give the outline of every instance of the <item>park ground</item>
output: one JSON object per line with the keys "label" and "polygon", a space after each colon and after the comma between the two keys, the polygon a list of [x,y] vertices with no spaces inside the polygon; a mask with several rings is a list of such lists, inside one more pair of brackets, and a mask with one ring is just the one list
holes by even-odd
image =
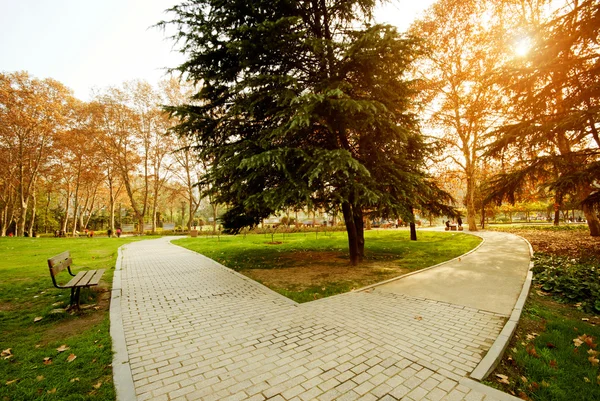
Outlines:
{"label": "park ground", "polygon": [[[64,400],[67,393],[78,399],[102,400],[114,398],[111,365],[112,356],[110,336],[108,332],[108,294],[118,247],[137,238],[106,239],[101,237],[92,239],[43,239],[23,238],[1,239],[0,246],[4,256],[0,296],[0,401],[39,398]],[[487,384],[526,399],[549,400],[600,399],[600,375],[596,345],[600,336],[600,318],[590,299],[569,298],[565,291],[560,292],[546,291],[540,281],[535,281],[517,331],[499,367],[488,379]],[[464,248],[450,249],[443,241],[435,245],[436,252],[423,259],[424,250],[417,247],[428,243],[426,231],[421,231],[412,256],[401,259],[398,254],[408,254],[405,249],[393,249],[385,238],[406,234],[402,230],[386,232],[373,230],[369,235],[382,237],[375,252],[368,254],[363,273],[349,275],[342,240],[334,246],[315,235],[315,244],[329,244],[317,249],[293,249],[291,238],[256,238],[256,247],[250,254],[237,252],[234,246],[229,253],[213,251],[211,257],[300,302],[308,301],[352,289],[433,264],[470,249],[477,244],[459,241]],[[565,269],[588,273],[569,281],[569,285],[588,288],[600,282],[589,267],[600,260],[600,239],[590,237],[585,230],[569,227],[552,228],[504,227],[502,231],[510,231],[528,239],[536,253],[534,271],[544,279],[545,265],[559,271],[564,260],[570,261]],[[68,298],[68,293],[53,288],[44,265],[46,258],[65,250],[65,246],[71,249],[77,264],[93,268],[108,268],[103,285],[86,294],[86,308],[78,315],[60,312]],[[216,238],[221,250],[229,237]],[[414,265],[419,258],[424,260],[423,266]],[[550,277],[560,283],[561,277]],[[572,387],[578,387],[575,396]]]}

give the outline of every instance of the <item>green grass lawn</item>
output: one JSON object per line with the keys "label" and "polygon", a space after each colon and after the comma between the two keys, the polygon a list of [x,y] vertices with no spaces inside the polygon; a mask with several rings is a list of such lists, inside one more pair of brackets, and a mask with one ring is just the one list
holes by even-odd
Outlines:
{"label": "green grass lawn", "polygon": [[[124,244],[140,238],[0,238],[0,353],[0,400],[111,400],[116,398],[112,381],[112,356],[108,314],[108,299],[118,248]],[[53,287],[47,265],[47,259],[65,250],[70,250],[76,266],[84,266],[91,269],[103,268],[107,270],[99,287],[93,291],[81,291],[82,304],[96,305],[84,310],[79,314],[55,313],[68,305],[70,292]],[[63,344],[70,348],[62,352],[56,350]],[[77,357],[69,363],[68,358],[72,355]],[[70,277],[65,270],[60,276]],[[39,316],[43,319],[34,323]]]}
{"label": "green grass lawn", "polygon": [[[501,363],[488,379],[487,383],[504,391],[512,393],[524,399],[544,401],[587,401],[600,400],[600,368],[598,364],[600,350],[597,346],[600,341],[600,321],[571,306],[556,303],[547,296],[540,296],[534,291],[527,302],[517,330]],[[498,383],[498,374],[507,376],[508,384]]]}
{"label": "green grass lawn", "polygon": [[358,267],[349,267],[347,238],[345,232],[283,234],[225,236],[209,238],[205,237],[178,239],[174,243],[205,255],[268,286],[272,289],[298,302],[305,302],[345,292],[426,267],[454,258],[471,250],[481,242],[481,238],[461,233],[443,233],[423,231],[418,232],[418,241],[410,241],[408,230],[373,231],[365,232],[365,262]]}

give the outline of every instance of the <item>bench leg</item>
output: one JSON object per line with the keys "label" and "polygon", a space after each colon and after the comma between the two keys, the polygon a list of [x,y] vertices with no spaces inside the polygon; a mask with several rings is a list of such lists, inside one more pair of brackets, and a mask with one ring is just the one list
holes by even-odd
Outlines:
{"label": "bench leg", "polygon": [[70,304],[69,309],[71,309],[75,308],[79,310],[80,308],[80,303],[79,299],[80,295],[80,287],[72,287],[71,290]]}

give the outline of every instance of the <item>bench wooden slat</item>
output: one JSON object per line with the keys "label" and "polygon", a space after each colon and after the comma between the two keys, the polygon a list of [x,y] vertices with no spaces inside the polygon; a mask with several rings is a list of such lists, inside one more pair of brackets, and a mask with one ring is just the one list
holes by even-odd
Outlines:
{"label": "bench wooden slat", "polygon": [[68,288],[75,287],[85,287],[98,285],[99,282],[105,270],[101,269],[99,270],[91,270],[79,272],[74,278],[67,283],[64,287]]}
{"label": "bench wooden slat", "polygon": [[106,271],[103,269],[98,269],[100,270],[95,270],[95,274],[94,275],[90,280],[88,284],[90,286],[94,286],[99,284],[100,278],[101,280],[103,273]]}
{"label": "bench wooden slat", "polygon": [[66,251],[49,259],[48,260],[48,265],[50,269],[51,275],[55,276],[68,267],[72,264],[72,260],[70,256],[70,251]]}
{"label": "bench wooden slat", "polygon": [[68,288],[85,286],[85,284],[81,284],[90,280],[88,278],[87,281],[84,281],[87,274],[88,276],[89,272],[90,271],[81,271],[76,274],[76,276],[72,278],[69,282],[61,287]]}

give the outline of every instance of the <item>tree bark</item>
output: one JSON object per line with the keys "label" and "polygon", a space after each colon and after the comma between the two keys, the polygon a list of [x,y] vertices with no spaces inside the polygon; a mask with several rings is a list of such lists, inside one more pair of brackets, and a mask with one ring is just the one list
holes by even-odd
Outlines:
{"label": "tree bark", "polygon": [[361,208],[354,206],[352,207],[354,223],[356,231],[357,242],[357,246],[358,262],[362,262],[364,258],[364,246],[365,242],[364,235],[364,228],[363,213]]}
{"label": "tree bark", "polygon": [[414,222],[410,222],[410,240],[415,241],[417,241],[417,237],[416,226]]}
{"label": "tree bark", "polygon": [[560,207],[562,204],[562,195],[556,193],[555,198],[555,207],[553,224],[554,226],[558,226],[559,225],[560,217]]}
{"label": "tree bark", "polygon": [[36,216],[36,196],[35,192],[32,193],[31,204],[31,218],[29,224],[28,230],[30,237],[33,237],[33,232]]}
{"label": "tree bark", "polygon": [[600,236],[600,221],[595,213],[594,208],[586,204],[582,205],[582,209],[587,221],[588,227],[590,231],[590,235],[596,237]]}
{"label": "tree bark", "polygon": [[358,265],[359,258],[358,243],[357,232],[355,224],[354,215],[353,217],[352,207],[349,202],[343,202],[342,205],[342,210],[347,232],[349,246],[350,262],[352,266]]}
{"label": "tree bark", "polygon": [[476,210],[474,196],[475,190],[475,186],[473,174],[468,174],[467,177],[466,199],[467,215],[467,220],[469,231],[478,231],[476,223]]}

